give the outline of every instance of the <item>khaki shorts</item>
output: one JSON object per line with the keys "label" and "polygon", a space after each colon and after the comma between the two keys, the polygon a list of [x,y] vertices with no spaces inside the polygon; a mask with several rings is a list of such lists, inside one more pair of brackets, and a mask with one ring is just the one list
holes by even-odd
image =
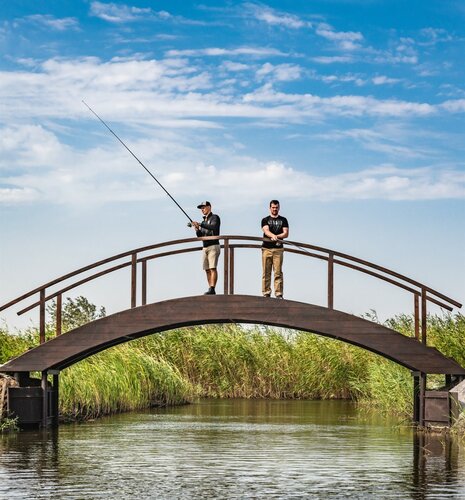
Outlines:
{"label": "khaki shorts", "polygon": [[204,248],[203,247],[202,254],[203,270],[216,269],[220,253],[220,245],[212,245]]}

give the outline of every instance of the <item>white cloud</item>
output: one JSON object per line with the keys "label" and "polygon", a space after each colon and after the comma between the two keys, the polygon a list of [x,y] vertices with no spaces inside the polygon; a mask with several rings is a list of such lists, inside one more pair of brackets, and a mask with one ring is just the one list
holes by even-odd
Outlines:
{"label": "white cloud", "polygon": [[279,56],[284,56],[285,54],[278,50],[270,48],[248,47],[243,47],[232,49],[217,48],[213,47],[213,48],[198,49],[172,50],[167,51],[166,55],[169,57],[188,56],[210,56],[214,57],[225,56],[249,56],[256,57]]}
{"label": "white cloud", "polygon": [[256,91],[245,95],[244,102],[268,103],[277,106],[284,104],[293,104],[293,116],[325,116],[331,114],[350,116],[403,116],[427,116],[437,112],[436,106],[425,103],[419,103],[396,100],[379,100],[369,96],[341,95],[325,98],[309,94],[290,94],[276,91],[268,83]]}
{"label": "white cloud", "polygon": [[441,104],[441,108],[442,108],[449,112],[454,113],[461,113],[465,112],[465,99],[458,99],[454,100],[448,100]]}
{"label": "white cloud", "polygon": [[445,29],[428,27],[421,30],[420,35],[425,39],[417,43],[424,45],[434,45],[438,43],[451,42],[453,38]]}
{"label": "white cloud", "polygon": [[296,80],[300,78],[302,73],[302,69],[300,66],[292,64],[285,64],[273,65],[269,63],[265,63],[262,67],[257,70],[256,75],[259,80],[260,80],[267,76],[276,81],[291,81]]}
{"label": "white cloud", "polygon": [[76,18],[72,17],[60,18],[56,18],[51,15],[46,15],[34,14],[36,15],[31,15],[24,18],[27,21],[47,27],[57,31],[75,30],[79,28],[79,22]]}
{"label": "white cloud", "polygon": [[400,82],[401,80],[393,78],[390,78],[386,76],[382,75],[379,75],[372,78],[372,82],[376,85],[395,84]]}
{"label": "white cloud", "polygon": [[228,71],[233,72],[244,71],[249,69],[249,66],[245,64],[231,61],[225,61],[221,63],[221,68],[222,68]]}
{"label": "white cloud", "polygon": [[245,6],[257,20],[261,21],[269,25],[282,27],[292,29],[299,29],[312,26],[313,25],[309,22],[301,20],[298,16],[291,14],[280,12],[267,6],[250,4],[245,4]]}
{"label": "white cloud", "polygon": [[351,63],[354,61],[353,57],[349,56],[319,56],[311,58],[313,61],[320,64],[325,64],[344,63],[346,64]]}
{"label": "white cloud", "polygon": [[340,32],[336,31],[329,25],[325,23],[320,23],[316,30],[316,34],[332,42],[336,43],[339,49],[349,51],[355,50],[360,48],[361,46],[359,42],[362,42],[364,38],[360,32]]}
{"label": "white cloud", "polygon": [[152,9],[148,8],[141,8],[129,6],[123,4],[109,3],[105,3],[97,1],[91,2],[90,11],[91,15],[113,23],[121,23],[134,21],[152,14]]}
{"label": "white cloud", "polygon": [[[239,201],[245,205],[269,198],[278,184],[281,196],[304,200],[309,199],[323,201],[373,199],[402,200],[465,199],[465,172],[451,168],[419,168],[401,169],[390,165],[367,169],[353,169],[349,172],[316,176],[276,161],[264,162],[249,156],[240,156],[230,150],[214,145],[199,146],[196,138],[182,133],[170,132],[158,136],[130,141],[131,148],[167,189],[184,199],[197,198],[207,191],[220,194],[224,205]],[[75,205],[104,204],[112,202],[128,202],[164,198],[164,194],[128,153],[111,137],[102,140],[103,146],[77,149],[61,144],[57,136],[45,128],[25,126],[3,129],[1,135],[7,138],[0,143],[0,173],[0,204],[43,202],[54,204]],[[39,153],[42,157],[39,163],[30,162]],[[11,154],[15,149],[23,153],[19,155]],[[367,132],[360,131],[359,135],[367,136]],[[270,188],[264,188],[263,179]]]}
{"label": "white cloud", "polygon": [[389,63],[390,64],[418,64],[418,53],[415,47],[416,43],[413,39],[404,37],[399,40],[394,49],[383,51],[375,51],[374,62],[381,64]]}

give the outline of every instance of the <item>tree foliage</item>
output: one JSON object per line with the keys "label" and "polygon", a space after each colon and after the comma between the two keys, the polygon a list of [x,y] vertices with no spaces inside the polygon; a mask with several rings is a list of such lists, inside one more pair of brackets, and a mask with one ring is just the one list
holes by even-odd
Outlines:
{"label": "tree foliage", "polygon": [[[87,297],[79,296],[75,299],[67,298],[62,308],[62,331],[65,332],[73,329],[100,318],[105,317],[106,313],[105,309],[102,305],[98,311],[97,306],[88,301]],[[56,325],[57,308],[56,301],[53,301],[51,305],[46,308],[50,316],[52,324]]]}

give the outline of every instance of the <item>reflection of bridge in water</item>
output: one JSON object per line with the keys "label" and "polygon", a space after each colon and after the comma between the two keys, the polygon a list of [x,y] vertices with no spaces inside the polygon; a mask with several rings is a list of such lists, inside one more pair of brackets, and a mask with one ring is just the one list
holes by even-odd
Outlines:
{"label": "reflection of bridge in water", "polygon": [[[39,307],[40,346],[0,366],[0,371],[14,375],[19,384],[18,388],[9,389],[10,410],[17,414],[23,423],[38,423],[44,426],[58,424],[58,387],[60,370],[109,347],[154,333],[191,325],[234,322],[270,325],[310,332],[337,339],[361,347],[391,360],[411,370],[414,380],[414,421],[422,425],[428,422],[450,422],[448,396],[435,398],[426,389],[427,374],[444,374],[446,385],[465,377],[465,368],[427,344],[427,303],[431,302],[449,311],[461,304],[421,283],[388,269],[342,253],[308,244],[289,241],[285,243],[285,251],[327,262],[327,307],[288,300],[281,301],[259,297],[234,294],[235,256],[237,250],[246,248],[259,249],[262,239],[248,236],[219,236],[222,243],[224,267],[223,275],[224,295],[186,297],[147,304],[148,264],[152,260],[201,250],[197,237],[160,243],[136,249],[99,261],[40,286],[0,307],[0,311],[18,304],[33,296],[38,296],[38,300],[22,308],[18,315]],[[412,294],[415,329],[415,338],[410,338],[379,324],[334,309],[334,270],[337,265],[375,277]],[[131,269],[130,294],[131,308],[89,323],[62,335],[62,298],[65,293],[91,281],[125,268]],[[56,338],[45,343],[45,321],[46,301],[56,299],[57,309]],[[31,372],[42,372],[41,380],[31,378]],[[137,305],[138,291],[142,304]],[[53,384],[47,379],[53,377]],[[138,280],[140,274],[140,291]]]}

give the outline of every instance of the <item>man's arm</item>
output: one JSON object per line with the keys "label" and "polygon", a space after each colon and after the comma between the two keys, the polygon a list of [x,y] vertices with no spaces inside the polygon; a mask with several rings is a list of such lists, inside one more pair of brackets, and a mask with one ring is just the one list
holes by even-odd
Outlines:
{"label": "man's arm", "polygon": [[262,229],[263,233],[269,238],[273,241],[277,241],[279,239],[284,239],[288,237],[289,233],[289,229],[288,227],[284,227],[282,228],[282,232],[277,235],[274,234],[270,232],[268,224],[262,227]]}
{"label": "man's arm", "polygon": [[268,225],[264,225],[262,228],[262,230],[265,236],[269,238],[273,241],[277,241],[279,235],[276,235],[271,232],[270,233],[269,227]]}

